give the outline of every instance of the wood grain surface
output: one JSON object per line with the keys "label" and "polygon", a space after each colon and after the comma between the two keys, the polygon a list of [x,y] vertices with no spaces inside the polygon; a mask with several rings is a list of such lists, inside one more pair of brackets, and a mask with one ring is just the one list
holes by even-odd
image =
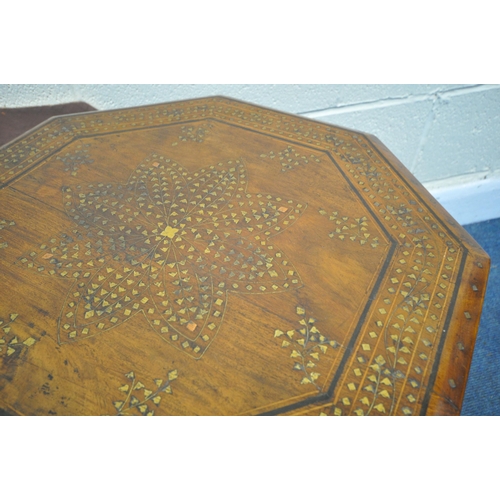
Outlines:
{"label": "wood grain surface", "polygon": [[0,149],[0,408],[12,415],[459,415],[484,297],[490,258],[375,137],[222,97],[200,99],[106,112],[83,113],[51,119]]}

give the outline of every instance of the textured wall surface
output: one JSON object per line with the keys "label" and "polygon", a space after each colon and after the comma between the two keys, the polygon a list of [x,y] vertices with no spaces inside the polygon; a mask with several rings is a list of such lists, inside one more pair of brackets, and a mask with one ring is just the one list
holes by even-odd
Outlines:
{"label": "textured wall surface", "polygon": [[421,182],[443,185],[500,176],[500,85],[472,85],[468,84],[418,85],[240,85],[207,84],[191,85],[0,85],[0,107],[18,107],[51,104],[82,100],[101,110],[119,108],[214,95],[224,95],[285,111],[374,134],[412,171]]}

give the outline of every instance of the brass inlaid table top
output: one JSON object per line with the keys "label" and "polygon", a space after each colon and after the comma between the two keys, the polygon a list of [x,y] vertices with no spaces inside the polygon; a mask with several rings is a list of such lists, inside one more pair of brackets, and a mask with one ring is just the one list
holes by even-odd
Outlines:
{"label": "brass inlaid table top", "polygon": [[386,415],[459,414],[481,311],[489,265],[488,256],[375,137],[221,97],[215,97],[121,110],[85,113],[50,119],[0,150],[0,409],[14,415]]}

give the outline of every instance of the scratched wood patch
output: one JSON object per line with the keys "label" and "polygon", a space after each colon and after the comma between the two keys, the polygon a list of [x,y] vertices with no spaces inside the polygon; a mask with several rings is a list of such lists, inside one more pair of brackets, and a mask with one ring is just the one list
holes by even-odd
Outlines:
{"label": "scratched wood patch", "polygon": [[390,415],[457,414],[460,410],[485,291],[490,259],[375,137],[225,98],[217,97],[112,111],[53,118],[0,150],[0,407],[8,413],[26,415]]}

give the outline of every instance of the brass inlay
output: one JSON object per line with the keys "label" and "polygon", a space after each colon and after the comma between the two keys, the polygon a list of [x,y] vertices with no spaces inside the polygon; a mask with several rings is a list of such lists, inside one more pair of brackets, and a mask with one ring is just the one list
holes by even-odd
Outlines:
{"label": "brass inlay", "polygon": [[171,383],[178,378],[178,370],[172,370],[167,373],[166,379],[154,379],[155,388],[149,389],[141,382],[136,379],[136,374],[132,371],[124,375],[129,381],[118,388],[124,395],[124,399],[115,401],[114,400],[113,405],[117,411],[116,415],[129,415],[137,413],[147,416],[153,416],[155,412],[155,407],[159,407],[162,399],[163,394],[172,394]]}
{"label": "brass inlay", "polygon": [[167,226],[165,230],[160,233],[163,236],[165,236],[171,239],[174,237],[179,230],[178,228],[172,228],[171,226]]}
{"label": "brass inlay", "polygon": [[58,341],[62,343],[84,339],[118,326],[140,312],[146,317],[150,325],[163,339],[194,358],[200,358],[213,340],[223,322],[229,292],[262,294],[282,292],[301,286],[302,282],[296,270],[282,252],[271,244],[270,237],[283,231],[299,218],[307,205],[274,195],[247,192],[247,174],[241,160],[231,160],[190,173],[172,159],[153,154],[135,170],[126,185],[100,183],[66,188],[63,195],[65,210],[79,227],[68,234],[58,235],[19,260],[27,267],[50,275],[75,280],[68,293],[59,318]]}
{"label": "brass inlay", "polygon": [[[0,231],[8,227],[15,226],[15,222],[10,220],[2,219],[0,219]],[[4,241],[5,242],[0,241],[0,249],[8,247],[8,243]],[[2,237],[0,234],[0,239],[1,241]]]}
{"label": "brass inlay", "polygon": [[0,356],[4,356],[9,357],[15,354],[19,354],[23,348],[31,347],[37,341],[33,336],[29,336],[22,341],[20,334],[13,330],[13,325],[19,315],[15,313],[11,313],[6,321],[0,317]]}
{"label": "brass inlay", "polygon": [[317,381],[321,374],[318,370],[321,355],[325,355],[330,347],[335,348],[339,348],[340,344],[334,340],[328,338],[320,332],[316,325],[316,319],[306,316],[305,307],[297,306],[295,311],[300,318],[298,321],[301,327],[285,332],[276,328],[273,337],[278,338],[282,337],[281,347],[292,350],[290,356],[294,361],[293,369],[301,373],[301,384],[312,384],[319,391],[323,390]]}

